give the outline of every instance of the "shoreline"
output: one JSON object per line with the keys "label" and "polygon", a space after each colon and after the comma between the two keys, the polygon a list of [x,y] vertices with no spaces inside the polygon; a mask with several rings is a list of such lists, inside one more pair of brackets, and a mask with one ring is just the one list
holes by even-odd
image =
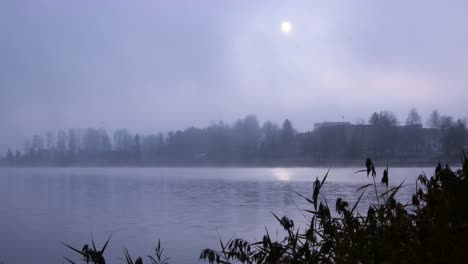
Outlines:
{"label": "shoreline", "polygon": [[[245,163],[171,163],[149,164],[142,163],[138,164],[108,164],[104,163],[100,164],[68,164],[64,165],[48,164],[37,164],[15,165],[0,165],[0,168],[328,168],[339,167],[343,168],[350,167],[365,167],[365,160],[354,160],[352,161],[332,161],[298,162],[267,162]],[[457,167],[461,166],[460,161],[454,160],[426,161],[403,161],[391,160],[387,161],[377,160],[372,162],[378,167],[384,167],[388,165],[390,167],[409,168],[420,167],[431,167],[436,166],[440,162],[443,166],[447,164],[452,167]]]}

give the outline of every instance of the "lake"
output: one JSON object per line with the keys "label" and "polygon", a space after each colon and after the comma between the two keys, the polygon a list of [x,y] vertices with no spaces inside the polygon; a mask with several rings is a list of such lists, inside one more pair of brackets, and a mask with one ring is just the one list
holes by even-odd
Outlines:
{"label": "lake", "polygon": [[[219,236],[225,240],[235,236],[250,240],[261,239],[266,227],[274,238],[282,239],[281,229],[270,212],[276,213],[280,217],[287,214],[299,226],[304,227],[307,221],[298,208],[311,209],[310,205],[297,195],[295,191],[311,197],[313,180],[325,176],[327,168],[0,168],[0,263],[65,263],[63,255],[77,261],[80,257],[60,243],[64,242],[80,249],[86,243],[90,243],[92,235],[99,248],[112,233],[111,240],[105,255],[108,263],[123,263],[123,248],[127,248],[133,257],[153,254],[155,245],[160,238],[166,256],[171,258],[170,263],[197,263],[200,252],[207,247],[219,249]],[[361,185],[372,182],[364,173],[354,174],[359,168],[332,168],[321,193],[326,197],[333,212],[336,198],[343,197],[352,203],[361,194],[354,191]],[[433,168],[390,168],[390,185],[395,186],[405,179],[405,186],[398,196],[398,201],[409,201],[414,190],[416,177],[424,171],[429,175],[433,175]],[[373,189],[369,189],[359,209],[365,213],[368,207],[368,201],[374,199]],[[379,184],[384,168],[377,168]]]}

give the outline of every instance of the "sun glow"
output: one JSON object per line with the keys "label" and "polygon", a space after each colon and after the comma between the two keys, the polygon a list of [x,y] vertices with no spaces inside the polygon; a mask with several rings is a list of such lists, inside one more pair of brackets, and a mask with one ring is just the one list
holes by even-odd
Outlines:
{"label": "sun glow", "polygon": [[288,21],[283,21],[281,24],[281,31],[286,34],[290,33],[292,30],[292,24]]}
{"label": "sun glow", "polygon": [[290,170],[283,168],[276,168],[272,170],[272,174],[274,175],[277,180],[282,181],[290,181],[292,176],[292,174]]}

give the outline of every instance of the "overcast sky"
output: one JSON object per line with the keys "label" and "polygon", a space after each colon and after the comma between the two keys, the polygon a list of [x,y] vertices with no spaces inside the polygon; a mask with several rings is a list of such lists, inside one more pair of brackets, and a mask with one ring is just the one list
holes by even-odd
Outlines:
{"label": "overcast sky", "polygon": [[[256,114],[260,121],[270,120],[278,122],[288,117],[299,131],[311,130],[317,121],[350,121],[367,120],[372,112],[384,109],[391,110],[403,121],[411,107],[417,107],[425,120],[432,109],[438,108],[440,112],[462,117],[468,115],[468,1],[249,1],[234,1],[80,0],[0,0],[0,152],[8,147],[21,147],[26,136],[51,130],[92,127],[101,127],[111,130],[125,128],[142,133],[183,129],[189,126],[206,126],[212,121],[223,120],[231,122],[250,113]],[[289,34],[281,33],[281,21],[290,21],[293,29]]]}

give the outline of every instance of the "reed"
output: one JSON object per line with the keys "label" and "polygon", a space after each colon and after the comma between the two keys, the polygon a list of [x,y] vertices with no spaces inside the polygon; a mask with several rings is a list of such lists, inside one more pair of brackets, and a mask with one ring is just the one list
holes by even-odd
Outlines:
{"label": "reed", "polygon": [[[82,261],[87,263],[98,264],[106,264],[104,256],[104,252],[109,242],[111,237],[109,237],[101,250],[97,250],[93,238],[92,241],[92,248],[87,243],[83,246],[82,250],[77,249],[67,244],[62,243],[67,247],[77,253],[82,257]],[[162,248],[160,240],[159,239],[157,245],[155,248],[154,256],[147,256],[149,263],[154,264],[168,264],[169,258],[164,257],[163,254],[164,248]],[[127,249],[125,248],[123,253],[125,258],[125,263],[130,264],[143,264],[143,260],[141,257],[137,257],[134,261]],[[68,262],[72,264],[76,264],[77,263],[66,257],[65,258]]]}
{"label": "reed", "polygon": [[[279,241],[273,241],[267,229],[262,241],[250,242],[237,237],[225,242],[220,241],[221,250],[206,249],[201,252],[199,259],[209,263],[222,263],[226,264],[237,263],[465,263],[468,250],[468,169],[468,160],[466,154],[462,153],[462,169],[454,171],[447,165],[443,167],[439,162],[432,177],[428,177],[423,173],[417,179],[415,192],[410,202],[403,203],[396,201],[395,196],[402,187],[403,182],[393,188],[388,188],[389,168],[383,170],[381,182],[387,188],[379,194],[376,179],[377,173],[371,159],[366,160],[366,169],[357,172],[365,172],[372,182],[357,189],[361,193],[357,201],[352,206],[341,198],[336,199],[335,207],[338,217],[332,216],[330,207],[326,200],[319,200],[320,191],[329,173],[321,180],[315,181],[311,198],[297,194],[311,204],[311,209],[304,210],[309,215],[307,228],[303,231],[295,227],[294,222],[285,216],[281,218],[273,214],[280,225],[286,232],[285,238]],[[376,197],[376,202],[369,202],[367,213],[363,215],[356,209],[368,187],[372,187]]]}

